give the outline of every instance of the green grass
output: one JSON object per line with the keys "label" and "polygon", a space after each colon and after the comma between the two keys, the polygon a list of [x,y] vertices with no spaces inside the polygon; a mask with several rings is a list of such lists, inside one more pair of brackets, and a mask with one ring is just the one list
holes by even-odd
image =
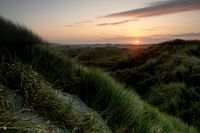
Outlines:
{"label": "green grass", "polygon": [[[199,104],[200,98],[200,94],[199,89],[200,85],[199,83],[200,75],[199,77],[200,69],[200,61],[199,48],[200,48],[198,44],[192,44],[194,45],[187,44],[189,45],[166,45],[164,46],[160,45],[156,46],[156,51],[159,51],[159,55],[149,59],[140,65],[134,65],[130,68],[123,68],[116,71],[111,72],[112,76],[116,78],[119,81],[126,84],[126,86],[131,87],[145,100],[149,103],[157,107],[162,111],[180,118],[189,124],[199,128],[200,126],[199,120],[200,116],[200,102]],[[174,102],[173,107],[172,106],[169,102]],[[180,86],[180,83],[185,85],[183,87]],[[172,93],[175,92],[180,92],[181,93]],[[173,101],[172,101],[171,97],[173,96]],[[153,45],[151,49],[155,47],[153,47]],[[161,48],[165,47],[165,49]]]}
{"label": "green grass", "polygon": [[4,133],[15,132],[25,133],[42,132],[53,132],[52,126],[50,124],[46,124],[42,125],[35,122],[35,118],[38,116],[27,117],[29,118],[25,117],[24,117],[20,111],[15,110],[13,101],[7,99],[11,98],[7,96],[6,96],[5,92],[6,88],[2,85],[0,83],[0,132]]}
{"label": "green grass", "polygon": [[[83,100],[91,107],[102,112],[102,114],[105,120],[108,121],[108,124],[114,132],[196,132],[194,128],[190,128],[188,125],[183,123],[179,120],[175,118],[171,117],[159,112],[157,109],[153,108],[141,100],[133,91],[129,91],[115,81],[106,74],[98,70],[89,69],[78,65],[72,61],[65,58],[49,48],[41,48],[39,45],[36,49],[32,48],[31,51],[28,51],[29,55],[28,61],[33,67],[35,69],[44,75],[49,82],[53,84],[55,88],[60,89],[78,95]],[[45,63],[41,61],[46,60]]]}
{"label": "green grass", "polygon": [[84,110],[79,107],[78,102],[75,98],[67,96],[67,94],[63,95],[61,92],[54,89],[37,73],[31,70],[31,68],[20,63],[15,63],[11,64],[6,64],[3,66],[1,76],[3,76],[5,84],[11,88],[15,88],[21,92],[18,92],[25,96],[28,106],[33,108],[37,112],[44,116],[45,116],[55,122],[57,121],[64,128],[71,129],[71,131],[76,130],[80,132],[86,132],[107,133],[111,132],[107,126],[105,125],[103,120],[96,112],[91,110],[88,108]]}
{"label": "green grass", "polygon": [[[131,88],[135,91],[147,102],[158,108],[161,111],[180,118],[189,124],[199,128],[200,126],[199,120],[200,116],[200,109],[200,94],[199,90],[200,84],[199,85],[200,75],[200,51],[199,53],[200,47],[200,41],[193,41],[175,40],[143,48],[138,51],[136,49],[132,54],[128,55],[120,54],[124,49],[118,49],[118,53],[113,54],[109,55],[117,60],[111,60],[107,61],[104,56],[100,57],[100,62],[93,59],[85,62],[85,60],[81,58],[77,59],[75,56],[75,60],[88,66],[92,65],[92,67],[99,67],[104,70],[105,70],[119,82],[125,84],[126,88]],[[184,84],[185,87],[182,88],[180,94],[177,93],[173,94],[173,103],[177,103],[173,107],[167,102],[169,101],[173,91],[179,91],[179,83]],[[90,55],[90,50],[87,51],[87,48],[79,48],[79,55],[85,56],[85,51]],[[98,54],[99,49],[93,49],[91,54],[96,53]],[[105,50],[106,46],[101,52],[106,54],[109,49]],[[157,93],[163,92],[161,91],[165,91],[169,93],[162,93],[162,96]],[[174,87],[169,84],[177,84],[177,87]],[[172,108],[175,107],[174,111]]]}

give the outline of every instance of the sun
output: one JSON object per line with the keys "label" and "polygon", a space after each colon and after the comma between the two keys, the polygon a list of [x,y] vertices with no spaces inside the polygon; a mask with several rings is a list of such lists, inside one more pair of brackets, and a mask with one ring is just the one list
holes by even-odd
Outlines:
{"label": "sun", "polygon": [[139,40],[135,40],[135,43],[138,44],[141,42]]}

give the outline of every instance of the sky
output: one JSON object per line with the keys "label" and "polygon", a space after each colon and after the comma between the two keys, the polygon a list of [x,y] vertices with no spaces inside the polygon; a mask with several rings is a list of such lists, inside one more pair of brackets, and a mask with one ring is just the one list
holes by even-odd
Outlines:
{"label": "sky", "polygon": [[12,20],[17,23],[22,24],[26,26],[48,41],[53,43],[74,44],[90,44],[103,43],[138,44],[142,44],[155,43],[173,39],[200,39],[200,0],[0,0],[0,15]]}

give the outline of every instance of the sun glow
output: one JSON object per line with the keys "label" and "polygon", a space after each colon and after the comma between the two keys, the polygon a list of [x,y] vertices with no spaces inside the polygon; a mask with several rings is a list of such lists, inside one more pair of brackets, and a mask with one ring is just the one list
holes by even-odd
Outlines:
{"label": "sun glow", "polygon": [[135,43],[138,44],[141,42],[139,40],[135,40]]}

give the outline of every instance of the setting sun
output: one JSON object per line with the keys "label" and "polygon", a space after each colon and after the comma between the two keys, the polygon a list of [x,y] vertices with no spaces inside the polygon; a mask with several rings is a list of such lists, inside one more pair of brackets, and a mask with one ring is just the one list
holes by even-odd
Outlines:
{"label": "setting sun", "polygon": [[136,40],[135,43],[138,44],[141,42],[138,40]]}

